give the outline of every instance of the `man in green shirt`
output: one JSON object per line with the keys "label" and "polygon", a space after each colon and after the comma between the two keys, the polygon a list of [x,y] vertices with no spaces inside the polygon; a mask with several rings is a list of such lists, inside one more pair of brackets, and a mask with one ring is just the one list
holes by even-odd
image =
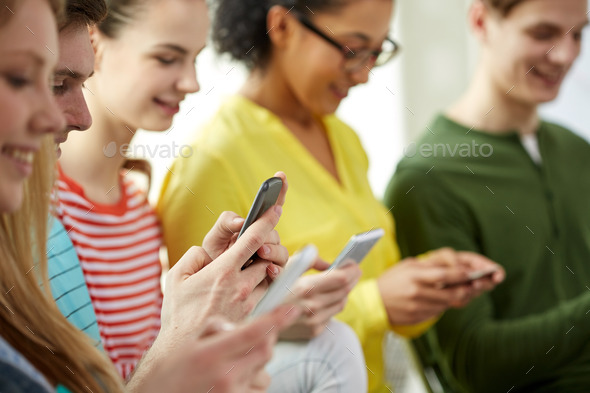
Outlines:
{"label": "man in green shirt", "polygon": [[537,114],[537,105],[555,98],[562,80],[579,53],[581,31],[587,22],[587,0],[567,0],[558,2],[547,0],[508,1],[476,0],[470,10],[469,22],[482,47],[481,56],[472,84],[458,102],[436,119],[415,149],[408,150],[386,192],[385,200],[396,218],[397,234],[402,256],[413,255],[444,246],[481,253],[504,266],[507,279],[493,291],[476,299],[463,309],[447,311],[437,324],[435,330],[443,357],[463,389],[472,392],[587,392],[590,388],[590,177],[590,145],[566,129],[540,120]]}

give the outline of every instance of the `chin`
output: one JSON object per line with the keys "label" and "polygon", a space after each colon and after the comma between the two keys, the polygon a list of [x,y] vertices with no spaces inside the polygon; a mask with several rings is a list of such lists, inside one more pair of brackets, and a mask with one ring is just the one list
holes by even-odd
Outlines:
{"label": "chin", "polygon": [[23,200],[23,190],[21,185],[17,190],[10,190],[10,187],[2,187],[3,192],[0,196],[0,213],[12,213],[16,211],[21,207]]}
{"label": "chin", "polygon": [[149,121],[142,125],[140,128],[147,131],[160,132],[168,130],[172,125],[172,119],[158,119],[160,120]]}

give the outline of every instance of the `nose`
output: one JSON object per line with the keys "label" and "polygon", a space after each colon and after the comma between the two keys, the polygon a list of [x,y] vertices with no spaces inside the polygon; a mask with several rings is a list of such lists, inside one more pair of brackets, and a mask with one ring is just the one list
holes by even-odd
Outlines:
{"label": "nose", "polygon": [[366,63],[354,70],[349,72],[349,76],[355,85],[362,84],[366,83],[369,78],[369,73],[371,73],[371,69],[375,61],[371,61]]}
{"label": "nose", "polygon": [[92,118],[83,93],[81,87],[71,102],[66,102],[66,107],[61,108],[66,117],[67,127],[70,130],[76,130],[83,131],[88,129],[92,124]]}
{"label": "nose", "polygon": [[55,133],[64,129],[66,125],[66,121],[51,92],[48,86],[47,86],[31,120],[30,127],[31,131],[37,134]]}
{"label": "nose", "polygon": [[183,71],[182,75],[177,84],[177,89],[184,93],[194,93],[200,91],[200,86],[197,79],[196,66],[194,63],[188,63]]}
{"label": "nose", "polygon": [[551,61],[557,64],[567,67],[571,66],[571,65],[579,55],[581,48],[581,41],[576,39],[574,34],[570,33],[565,36],[562,40],[549,51],[548,56]]}

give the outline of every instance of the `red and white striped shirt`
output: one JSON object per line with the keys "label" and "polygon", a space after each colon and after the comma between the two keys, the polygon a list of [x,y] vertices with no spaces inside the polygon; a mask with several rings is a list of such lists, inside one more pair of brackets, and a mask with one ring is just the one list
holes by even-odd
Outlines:
{"label": "red and white striped shirt", "polygon": [[153,342],[160,328],[160,313],[162,302],[160,278],[162,272],[159,254],[162,243],[162,236],[159,222],[145,195],[132,181],[121,174],[120,178],[121,198],[117,204],[107,205],[93,202],[86,198],[83,188],[59,169],[58,194],[59,203],[57,209],[58,216],[68,233],[79,257],[95,312],[104,348],[124,379],[128,377],[143,354]]}

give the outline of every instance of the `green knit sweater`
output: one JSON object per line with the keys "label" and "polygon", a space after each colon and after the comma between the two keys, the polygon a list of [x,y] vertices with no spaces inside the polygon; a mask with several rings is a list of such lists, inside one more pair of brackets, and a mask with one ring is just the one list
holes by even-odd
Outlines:
{"label": "green knit sweater", "polygon": [[492,134],[464,127],[440,115],[416,147],[407,151],[387,189],[384,202],[392,209],[396,222],[398,242],[404,257],[444,246],[479,252],[504,266],[507,274],[506,280],[493,291],[474,300],[465,308],[448,310],[435,327],[442,352],[458,381],[470,392],[590,392],[590,145],[572,132],[553,124],[542,122],[537,132],[542,164],[536,164],[524,148],[517,133]]}

